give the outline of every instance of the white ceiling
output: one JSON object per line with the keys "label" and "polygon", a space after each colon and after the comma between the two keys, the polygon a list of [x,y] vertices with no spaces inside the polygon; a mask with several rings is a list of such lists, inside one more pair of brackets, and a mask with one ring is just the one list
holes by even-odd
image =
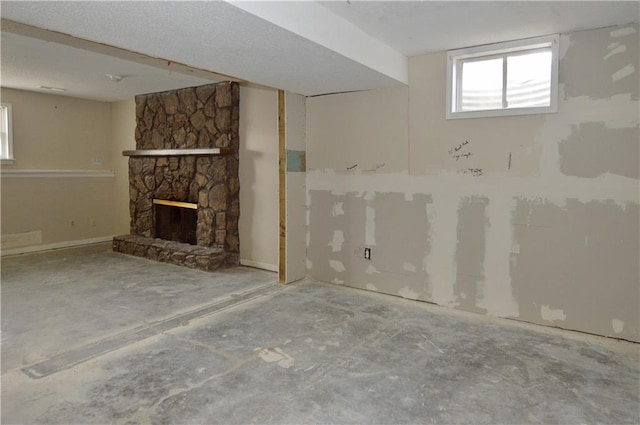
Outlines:
{"label": "white ceiling", "polygon": [[[16,34],[3,32],[2,37],[2,86],[31,91],[56,94],[63,94],[41,88],[41,86],[67,89],[64,94],[87,99],[105,101],[116,101],[130,98],[136,95],[202,85],[223,80],[212,78],[201,78],[176,72],[170,69],[164,69],[60,44]],[[114,82],[108,79],[106,74],[122,76],[122,81]]]}
{"label": "white ceiling", "polygon": [[408,56],[538,36],[637,22],[640,17],[640,2],[636,1],[451,1],[354,1],[349,2],[343,1],[321,1],[322,5],[360,28],[372,36]]}
{"label": "white ceiling", "polygon": [[[639,2],[516,2],[484,1],[462,2],[414,1],[257,2],[195,1],[113,2],[91,1],[69,2],[24,2],[3,0],[0,4],[2,19],[2,86],[34,90],[41,85],[67,88],[66,95],[109,101],[130,98],[136,94],[167,90],[228,79],[220,74],[255,83],[308,95],[399,86],[407,82],[409,56],[425,53],[559,32],[638,22],[640,13]],[[103,76],[107,73],[126,76],[120,83],[112,83]]]}

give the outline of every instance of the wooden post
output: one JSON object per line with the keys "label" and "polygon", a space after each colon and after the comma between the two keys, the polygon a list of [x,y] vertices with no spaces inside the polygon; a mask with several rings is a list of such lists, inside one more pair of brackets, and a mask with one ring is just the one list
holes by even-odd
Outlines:
{"label": "wooden post", "polygon": [[278,90],[278,132],[279,154],[279,280],[282,284],[286,282],[286,145],[285,100],[285,92],[282,90]]}

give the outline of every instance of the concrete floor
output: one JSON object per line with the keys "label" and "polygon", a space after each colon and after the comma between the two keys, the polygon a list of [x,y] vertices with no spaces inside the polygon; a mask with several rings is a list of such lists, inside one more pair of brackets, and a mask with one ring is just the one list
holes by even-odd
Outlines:
{"label": "concrete floor", "polygon": [[462,313],[431,305],[310,281],[287,286],[276,285],[273,273],[240,268],[212,274],[113,253],[105,244],[2,259],[2,423],[84,424],[89,423],[139,424],[174,424],[433,423],[595,423],[618,424],[640,422],[640,345]]}

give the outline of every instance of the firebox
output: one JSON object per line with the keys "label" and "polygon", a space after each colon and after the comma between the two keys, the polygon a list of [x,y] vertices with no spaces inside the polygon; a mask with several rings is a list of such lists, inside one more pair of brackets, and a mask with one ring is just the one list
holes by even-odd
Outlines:
{"label": "firebox", "polygon": [[158,199],[153,199],[155,223],[155,234],[156,238],[196,245],[197,241],[196,231],[197,225],[197,204],[193,203]]}

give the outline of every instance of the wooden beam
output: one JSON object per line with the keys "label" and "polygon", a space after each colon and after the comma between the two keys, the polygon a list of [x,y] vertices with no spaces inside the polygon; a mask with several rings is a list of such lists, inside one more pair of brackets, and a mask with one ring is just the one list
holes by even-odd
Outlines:
{"label": "wooden beam", "polygon": [[228,155],[234,153],[233,148],[197,148],[195,149],[162,149],[140,150],[127,150],[123,151],[123,156],[199,156],[222,155]]}
{"label": "wooden beam", "polygon": [[286,282],[286,143],[285,110],[285,92],[282,90],[278,90],[278,132],[279,154],[279,280],[282,284]]}

